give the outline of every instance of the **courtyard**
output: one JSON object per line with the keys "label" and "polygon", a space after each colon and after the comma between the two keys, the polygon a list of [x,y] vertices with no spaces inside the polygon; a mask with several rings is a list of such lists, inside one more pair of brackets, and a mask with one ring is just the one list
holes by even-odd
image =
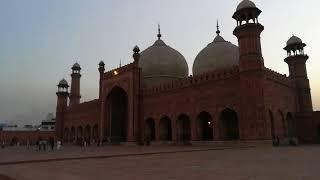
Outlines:
{"label": "courtyard", "polygon": [[[292,180],[313,179],[319,179],[320,175],[319,166],[320,157],[319,155],[320,146],[277,147],[279,148],[267,147],[233,146],[214,146],[209,145],[205,146],[116,146],[90,147],[84,148],[76,146],[69,146],[60,151],[37,152],[32,149],[27,150],[25,147],[9,147],[0,151],[0,174],[18,180],[29,180],[46,179],[51,180],[60,179],[75,180],[104,179],[121,180],[125,179],[136,180],[150,179],[153,180],[176,179],[184,179],[189,180],[200,179],[204,180],[209,179],[251,180],[258,179],[268,180],[273,179],[288,179]],[[0,176],[1,180],[7,178]]]}

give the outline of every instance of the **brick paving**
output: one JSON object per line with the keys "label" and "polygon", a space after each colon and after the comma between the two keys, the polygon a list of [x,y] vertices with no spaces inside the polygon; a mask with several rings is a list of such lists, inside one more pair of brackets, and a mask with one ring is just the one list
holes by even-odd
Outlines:
{"label": "brick paving", "polygon": [[[38,152],[28,151],[24,149],[13,149],[4,151],[0,151],[1,162],[14,162],[24,160],[40,159],[44,160],[48,157],[55,158],[80,157],[92,157],[101,156],[102,158],[94,158],[44,162],[4,165],[0,165],[0,173],[18,180],[56,179],[79,180],[87,180],[92,179],[96,180],[105,179],[120,180],[124,179],[135,180],[152,179],[150,180],[179,179],[189,180],[194,179],[218,179],[225,180],[229,179],[250,180],[258,179],[264,180],[279,179],[283,180],[288,179],[293,180],[316,179],[320,179],[320,173],[319,169],[320,155],[319,157],[320,146],[279,147],[281,148],[266,147],[252,148],[241,148],[235,147],[231,148],[203,146],[204,147],[184,146],[167,146],[151,147],[123,146],[116,146],[114,147],[92,148],[82,149],[78,147],[68,147],[60,152]],[[116,156],[123,154],[132,154],[128,156]],[[143,153],[156,153],[154,154],[143,155]],[[108,159],[102,157],[109,155]],[[139,156],[133,154],[140,154]]]}

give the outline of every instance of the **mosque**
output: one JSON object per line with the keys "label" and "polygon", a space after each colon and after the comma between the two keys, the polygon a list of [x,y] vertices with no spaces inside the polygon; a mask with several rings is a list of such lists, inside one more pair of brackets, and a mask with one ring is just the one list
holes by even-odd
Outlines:
{"label": "mosque", "polygon": [[154,44],[140,52],[138,45],[133,50],[133,62],[106,72],[104,61],[99,62],[98,69],[100,74],[99,87],[99,98],[88,102],[80,103],[81,96],[80,91],[81,66],[76,62],[72,68],[70,93],[68,82],[64,79],[59,82],[57,96],[56,121],[56,137],[68,143],[84,140],[105,143],[128,143],[139,144],[147,140],[152,144],[207,143],[231,142],[258,143],[271,143],[277,141],[284,143],[294,140],[303,143],[315,143],[320,140],[320,113],[313,110],[309,82],[306,67],[306,62],[308,58],[304,51],[305,45],[299,37],[293,36],[288,40],[284,49],[288,53],[284,60],[289,66],[289,76],[281,74],[265,67],[261,49],[260,35],[265,27],[257,21],[261,11],[251,0],[243,0],[238,6],[232,17],[237,23],[233,33],[238,39],[238,46],[226,41],[221,35],[218,27],[216,37],[195,58],[192,69],[192,75],[188,75],[189,69],[187,63],[183,55],[165,43],[161,38],[160,29]]}

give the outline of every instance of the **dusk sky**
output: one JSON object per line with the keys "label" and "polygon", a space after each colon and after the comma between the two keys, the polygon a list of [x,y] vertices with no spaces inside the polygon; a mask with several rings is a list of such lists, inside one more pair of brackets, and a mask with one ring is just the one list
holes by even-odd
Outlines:
{"label": "dusk sky", "polygon": [[[152,44],[156,40],[157,24],[161,24],[162,39],[170,46],[174,48],[184,55],[189,65],[189,73],[191,74],[193,61],[202,48],[212,41],[215,36],[217,18],[219,19],[221,34],[225,39],[237,45],[237,38],[231,34],[237,23],[231,18],[240,0],[118,0],[0,0],[0,93],[0,122],[8,122],[21,124],[39,124],[48,112],[55,112],[57,84],[60,79],[66,78],[70,84],[71,67],[76,61],[82,66],[81,90],[82,102],[97,98],[98,94],[98,61],[104,60],[107,70],[117,67],[121,59],[123,65],[132,62],[132,49],[136,44],[143,50]],[[305,51],[310,57],[307,63],[307,68],[310,81],[312,97],[315,111],[320,109],[320,81],[318,77],[320,64],[320,53],[319,49],[320,37],[319,9],[320,2],[316,0],[299,1],[295,0],[253,0],[262,11],[259,22],[266,27],[261,36],[263,54],[266,66],[283,74],[288,74],[287,64],[282,60],[286,57],[286,53],[283,49],[287,41],[293,34],[301,38],[307,45]]]}

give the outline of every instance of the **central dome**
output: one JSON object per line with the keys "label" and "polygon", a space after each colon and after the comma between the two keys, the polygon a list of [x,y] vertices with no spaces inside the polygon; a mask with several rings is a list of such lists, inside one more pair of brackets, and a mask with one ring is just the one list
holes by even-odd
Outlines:
{"label": "central dome", "polygon": [[220,35],[220,32],[218,28],[217,33],[217,35],[214,40],[214,41],[209,44],[201,51],[200,52],[195,59],[193,66],[193,75],[198,75],[206,72],[213,71],[218,69],[230,67],[239,64],[239,51],[237,46],[229,42],[224,40]]}
{"label": "central dome", "polygon": [[142,69],[142,73],[144,81],[143,80],[144,86],[148,87],[156,85],[174,80],[188,77],[188,66],[186,61],[184,57],[179,52],[167,45],[160,38],[161,36],[159,32],[158,38],[153,45],[142,51],[140,56],[139,65]]}

